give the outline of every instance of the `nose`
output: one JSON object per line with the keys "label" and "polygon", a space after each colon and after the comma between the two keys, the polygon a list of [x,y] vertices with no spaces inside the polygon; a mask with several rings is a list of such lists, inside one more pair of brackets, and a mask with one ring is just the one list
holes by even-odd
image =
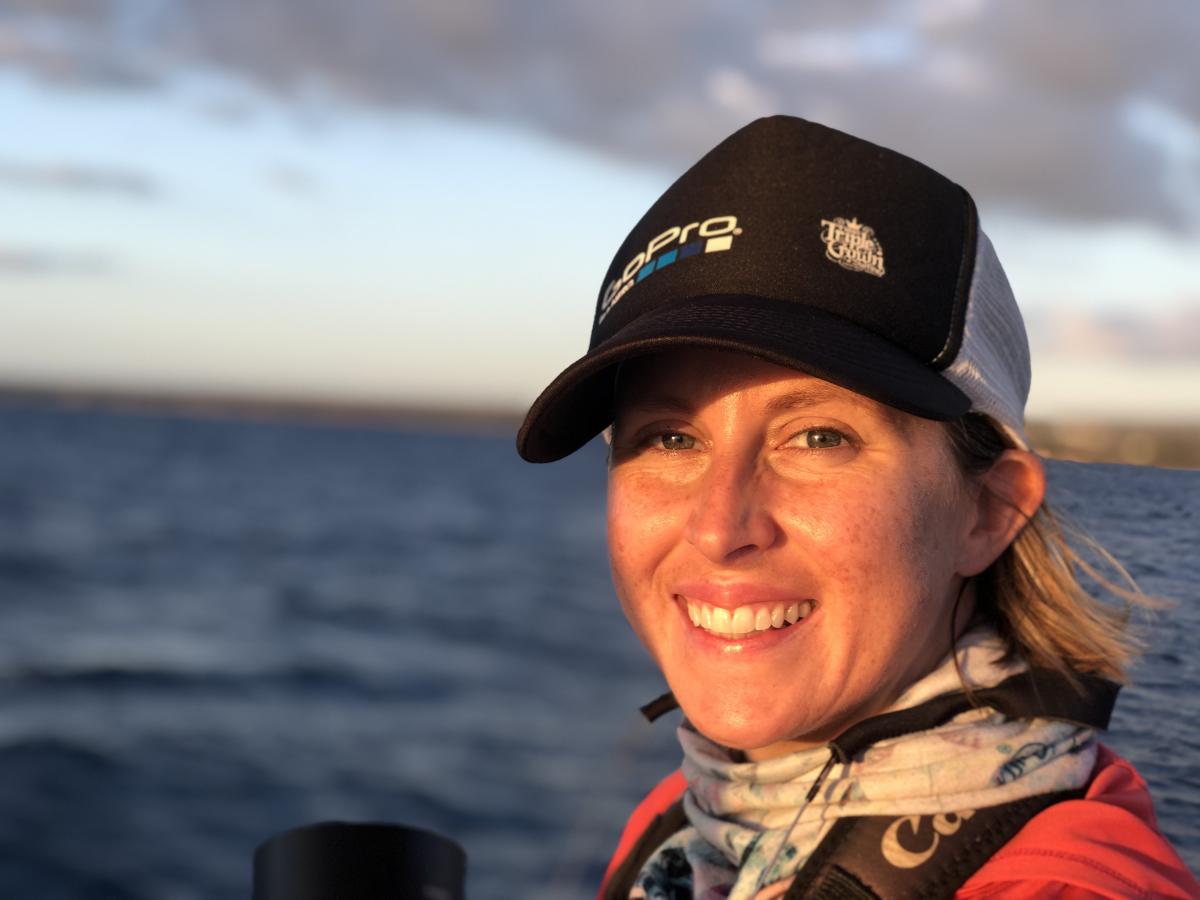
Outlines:
{"label": "nose", "polygon": [[687,525],[687,540],[712,563],[727,565],[750,557],[774,545],[780,533],[779,527],[769,510],[763,478],[755,458],[723,458],[718,454],[713,459],[694,495]]}

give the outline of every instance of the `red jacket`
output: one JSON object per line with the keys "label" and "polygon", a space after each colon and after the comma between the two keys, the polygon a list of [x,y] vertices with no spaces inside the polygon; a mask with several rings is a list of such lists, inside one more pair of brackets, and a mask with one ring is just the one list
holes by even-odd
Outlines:
{"label": "red jacket", "polygon": [[[1102,745],[1085,798],[1058,803],[1035,816],[956,892],[957,898],[1039,898],[1063,900],[1090,898],[1200,898],[1200,884],[1158,830],[1147,784],[1129,763]],[[636,808],[626,826],[604,877],[606,882],[654,817],[672,805],[687,786],[678,770],[659,783]]]}

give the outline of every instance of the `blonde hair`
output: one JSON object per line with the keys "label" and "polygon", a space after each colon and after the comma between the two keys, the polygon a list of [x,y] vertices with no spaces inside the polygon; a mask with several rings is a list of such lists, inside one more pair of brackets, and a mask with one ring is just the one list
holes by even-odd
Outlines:
{"label": "blonde hair", "polygon": [[[1143,646],[1131,629],[1129,618],[1134,608],[1158,609],[1166,604],[1143,593],[1123,566],[1094,539],[1043,503],[1009,546],[989,568],[974,578],[976,617],[991,621],[1007,645],[1006,659],[1021,658],[1031,666],[1056,670],[1074,680],[1077,674],[1094,674],[1119,682],[1126,681],[1128,668],[1141,652]],[[969,477],[985,473],[1012,442],[983,415],[969,414],[945,424],[951,447],[962,472]],[[1118,602],[1116,606],[1094,598],[1081,584],[1081,576]]]}

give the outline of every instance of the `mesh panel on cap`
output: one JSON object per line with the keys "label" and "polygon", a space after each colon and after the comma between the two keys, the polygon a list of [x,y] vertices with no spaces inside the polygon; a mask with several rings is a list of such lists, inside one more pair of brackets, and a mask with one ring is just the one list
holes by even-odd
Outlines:
{"label": "mesh panel on cap", "polygon": [[972,401],[971,411],[989,415],[1022,449],[1030,447],[1024,431],[1024,408],[1030,386],[1030,354],[1023,321],[1005,274],[987,236],[980,230],[961,346],[954,363],[943,371],[943,376],[961,390]]}

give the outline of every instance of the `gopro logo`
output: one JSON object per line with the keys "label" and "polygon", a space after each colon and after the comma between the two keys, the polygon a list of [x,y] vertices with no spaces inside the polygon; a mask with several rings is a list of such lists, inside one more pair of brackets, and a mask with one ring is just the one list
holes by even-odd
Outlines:
{"label": "gopro logo", "polygon": [[601,322],[634,284],[639,283],[655,272],[679,261],[705,253],[721,252],[731,249],[734,237],[742,233],[735,216],[715,216],[700,222],[693,222],[684,226],[672,226],[649,241],[645,250],[640,252],[625,265],[620,275],[606,286],[598,312],[597,325]]}

